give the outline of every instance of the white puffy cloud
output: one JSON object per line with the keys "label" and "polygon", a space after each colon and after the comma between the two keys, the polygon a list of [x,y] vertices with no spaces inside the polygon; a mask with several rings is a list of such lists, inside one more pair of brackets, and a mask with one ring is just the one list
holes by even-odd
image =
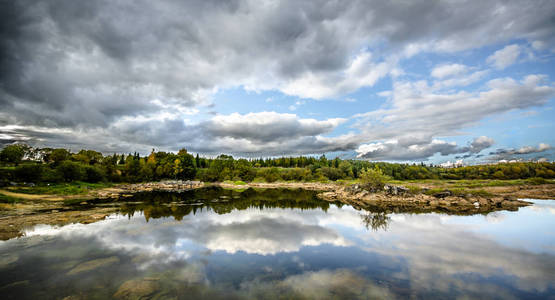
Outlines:
{"label": "white puffy cloud", "polygon": [[523,155],[537,153],[541,153],[552,149],[552,147],[548,144],[544,143],[540,143],[537,147],[529,146],[524,146],[520,148],[516,149],[508,148],[510,149],[497,149],[496,151],[489,153],[495,156],[496,154],[498,159],[500,157],[498,156],[505,157],[510,157],[516,155]]}
{"label": "white puffy cloud", "polygon": [[358,154],[357,157],[362,158],[366,158],[374,160],[398,160],[405,161],[426,159],[434,154],[439,153],[442,155],[446,155],[458,153],[457,147],[456,143],[451,143],[440,140],[433,139],[430,143],[424,144],[418,144],[402,145],[396,140],[361,145],[355,150]]}
{"label": "white puffy cloud", "polygon": [[436,90],[447,88],[467,86],[480,80],[484,78],[487,74],[491,73],[487,70],[478,71],[468,74],[462,74],[458,76],[455,76],[444,79],[434,81],[432,88]]}
{"label": "white puffy cloud", "polygon": [[542,105],[555,95],[555,87],[545,84],[546,77],[542,75],[528,75],[519,81],[509,78],[501,78],[488,81],[485,89],[477,92],[456,91],[437,92],[425,81],[395,81],[389,106],[373,111],[357,115],[358,121],[355,126],[363,132],[363,136],[369,140],[388,140],[419,136],[428,141],[434,136],[448,136],[457,134],[461,129],[478,124],[483,118],[495,114]]}
{"label": "white puffy cloud", "polygon": [[504,69],[509,66],[513,64],[517,59],[521,53],[520,46],[516,44],[512,44],[514,45],[509,45],[500,50],[497,51],[493,54],[487,58],[487,62],[492,64],[498,69]]}
{"label": "white puffy cloud", "polygon": [[360,145],[355,151],[358,153],[357,157],[375,160],[393,160],[404,161],[425,160],[438,153],[445,156],[446,155],[464,153],[478,153],[494,144],[494,140],[486,136],[482,136],[474,139],[467,147],[459,147],[455,142],[448,142],[441,140],[434,139],[430,141],[416,139],[412,140],[408,139],[399,141],[395,140]]}
{"label": "white puffy cloud", "polygon": [[466,65],[456,64],[443,64],[445,65],[440,65],[435,67],[431,72],[431,75],[436,78],[441,78],[448,77],[456,75],[459,75],[468,71],[468,67]]}

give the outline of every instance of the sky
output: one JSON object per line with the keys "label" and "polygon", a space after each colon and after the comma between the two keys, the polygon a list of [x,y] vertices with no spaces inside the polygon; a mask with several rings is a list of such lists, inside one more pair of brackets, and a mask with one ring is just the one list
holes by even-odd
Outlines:
{"label": "sky", "polygon": [[0,0],[0,145],[21,142],[40,147],[63,147],[76,151],[83,148],[109,153],[187,150],[209,156],[225,153],[240,157],[266,157],[286,155],[322,155],[377,161],[438,163],[461,160],[466,163],[490,162],[505,159],[554,160],[555,50],[555,1],[310,1],[238,0],[142,1]]}

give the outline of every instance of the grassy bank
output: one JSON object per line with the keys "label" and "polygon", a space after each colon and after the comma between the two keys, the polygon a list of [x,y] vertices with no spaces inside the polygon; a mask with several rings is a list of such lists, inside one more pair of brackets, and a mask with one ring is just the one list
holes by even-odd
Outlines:
{"label": "grassy bank", "polygon": [[431,179],[419,180],[391,180],[387,183],[402,185],[408,185],[413,184],[422,185],[426,185],[435,186],[433,185],[449,186],[455,188],[479,188],[490,187],[507,186],[530,185],[551,184],[555,184],[555,180],[551,179],[535,178],[530,178],[526,179],[500,180],[482,180],[478,179],[466,180],[435,180]]}
{"label": "grassy bank", "polygon": [[5,189],[9,191],[15,193],[27,194],[46,195],[83,195],[88,193],[93,190],[98,189],[111,187],[115,184],[106,182],[94,183],[90,183],[75,181],[77,182],[65,183],[45,184],[41,184],[31,187],[27,186],[23,186],[9,187]]}
{"label": "grassy bank", "polygon": [[8,203],[12,204],[24,201],[24,199],[19,198],[6,195],[2,194],[0,194],[0,203]]}

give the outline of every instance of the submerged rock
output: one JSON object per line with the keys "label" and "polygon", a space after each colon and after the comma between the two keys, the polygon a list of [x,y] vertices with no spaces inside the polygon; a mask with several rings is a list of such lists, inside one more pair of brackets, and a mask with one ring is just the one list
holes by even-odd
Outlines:
{"label": "submerged rock", "polygon": [[137,279],[129,280],[125,282],[121,285],[113,296],[114,298],[119,299],[150,299],[152,295],[159,291],[160,285],[157,278],[144,278],[142,279]]}
{"label": "submerged rock", "polygon": [[73,275],[93,270],[102,267],[117,263],[120,261],[118,257],[114,256],[106,258],[92,260],[79,264],[68,272],[67,275]]}
{"label": "submerged rock", "polygon": [[19,259],[19,255],[7,253],[0,256],[0,266],[5,266],[18,261]]}

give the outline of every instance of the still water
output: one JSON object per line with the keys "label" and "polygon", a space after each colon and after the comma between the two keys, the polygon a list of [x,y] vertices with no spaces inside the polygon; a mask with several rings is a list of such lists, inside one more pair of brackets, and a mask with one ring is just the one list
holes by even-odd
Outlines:
{"label": "still water", "polygon": [[555,299],[555,200],[532,200],[534,205],[511,212],[505,211],[482,215],[460,216],[437,213],[422,214],[359,211],[350,206],[316,200],[313,192],[279,190],[257,191],[236,191],[206,190],[180,194],[143,194],[123,203],[117,213],[102,221],[90,224],[74,224],[58,227],[40,225],[28,230],[25,237],[0,242],[0,294],[2,299],[185,299],[195,298],[216,299],[407,299],[453,298],[522,299]]}

